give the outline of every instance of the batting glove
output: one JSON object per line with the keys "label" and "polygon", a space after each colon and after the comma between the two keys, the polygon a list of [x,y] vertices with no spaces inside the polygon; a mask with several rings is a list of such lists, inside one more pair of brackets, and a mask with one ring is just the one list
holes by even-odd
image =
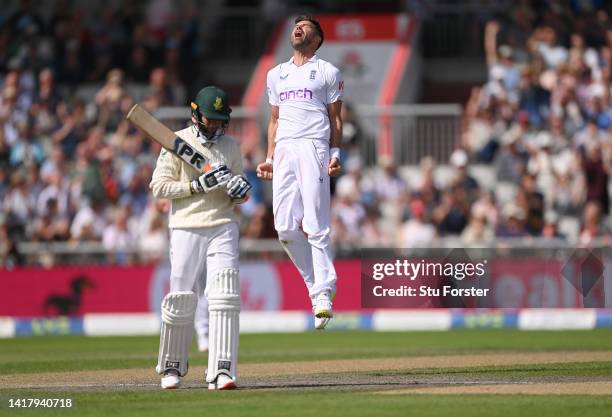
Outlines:
{"label": "batting glove", "polygon": [[235,175],[227,184],[227,193],[230,198],[235,201],[240,202],[244,202],[247,196],[248,191],[253,187],[248,181],[248,180],[241,175]]}
{"label": "batting glove", "polygon": [[226,185],[231,178],[231,173],[227,166],[221,163],[191,182],[190,187],[193,193],[207,193]]}

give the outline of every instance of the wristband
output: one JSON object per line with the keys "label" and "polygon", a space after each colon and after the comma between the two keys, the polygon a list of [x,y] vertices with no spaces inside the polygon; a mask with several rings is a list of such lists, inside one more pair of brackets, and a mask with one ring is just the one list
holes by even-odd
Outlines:
{"label": "wristband", "polygon": [[273,159],[271,158],[266,158],[265,163],[270,164],[274,163],[273,162]]}
{"label": "wristband", "polygon": [[197,179],[189,182],[189,186],[190,194],[192,195],[198,193],[200,193],[204,191],[201,185]]}
{"label": "wristband", "polygon": [[340,148],[336,147],[330,149],[330,160],[333,158],[340,159]]}

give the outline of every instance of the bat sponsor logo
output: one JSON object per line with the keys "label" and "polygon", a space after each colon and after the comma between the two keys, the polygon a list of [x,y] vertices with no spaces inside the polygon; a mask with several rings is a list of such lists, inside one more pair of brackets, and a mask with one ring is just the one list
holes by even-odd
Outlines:
{"label": "bat sponsor logo", "polygon": [[186,142],[182,139],[177,137],[174,143],[174,152],[180,157],[186,161],[191,165],[201,169],[203,165],[206,161],[206,158]]}

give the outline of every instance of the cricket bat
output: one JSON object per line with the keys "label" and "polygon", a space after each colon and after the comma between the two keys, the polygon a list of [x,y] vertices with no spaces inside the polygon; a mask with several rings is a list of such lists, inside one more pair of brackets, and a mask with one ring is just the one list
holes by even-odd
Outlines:
{"label": "cricket bat", "polygon": [[207,172],[211,168],[208,162],[207,158],[182,139],[178,137],[175,133],[145,110],[139,104],[135,104],[127,114],[126,119],[167,150],[175,154],[192,167],[201,172]]}

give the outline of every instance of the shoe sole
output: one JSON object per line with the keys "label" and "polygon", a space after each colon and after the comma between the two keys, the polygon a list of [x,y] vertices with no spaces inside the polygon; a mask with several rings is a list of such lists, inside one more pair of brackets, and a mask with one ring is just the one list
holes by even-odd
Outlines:
{"label": "shoe sole", "polygon": [[169,390],[178,389],[180,386],[180,382],[179,384],[166,386],[161,385],[161,388],[165,390]]}
{"label": "shoe sole", "polygon": [[216,387],[215,383],[209,384],[208,390],[232,390],[237,388],[236,384],[232,381],[229,382],[220,387]]}
{"label": "shoe sole", "polygon": [[329,323],[331,319],[328,318],[328,319],[322,322],[318,327],[315,324],[315,329],[318,330],[324,330]]}

